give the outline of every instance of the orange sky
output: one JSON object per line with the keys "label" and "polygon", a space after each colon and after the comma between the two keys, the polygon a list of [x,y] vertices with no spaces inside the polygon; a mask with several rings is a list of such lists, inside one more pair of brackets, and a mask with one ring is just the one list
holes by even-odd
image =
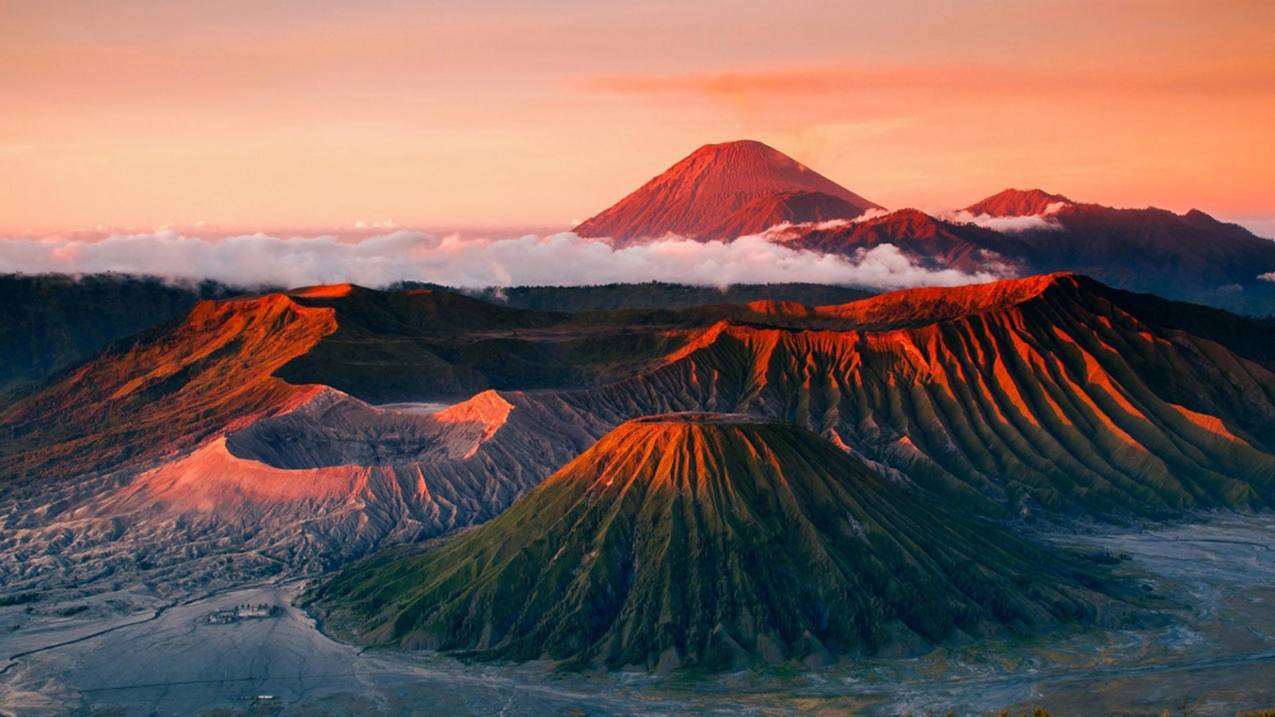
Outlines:
{"label": "orange sky", "polygon": [[217,225],[232,230],[321,229],[384,221],[410,226],[566,226],[603,208],[701,144],[747,137],[766,141],[879,204],[937,209],[963,205],[1008,186],[1038,186],[1079,199],[1124,206],[1197,207],[1226,218],[1275,219],[1275,3],[1265,0],[1221,2],[810,2],[758,3],[656,0],[624,8],[581,0],[434,2],[229,1],[204,3],[0,0],[0,231],[60,231],[97,226]]}

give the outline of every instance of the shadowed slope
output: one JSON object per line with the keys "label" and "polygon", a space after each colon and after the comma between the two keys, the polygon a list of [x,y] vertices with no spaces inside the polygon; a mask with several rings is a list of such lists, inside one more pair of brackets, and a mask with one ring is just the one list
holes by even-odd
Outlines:
{"label": "shadowed slope", "polygon": [[1009,254],[1035,271],[1071,271],[1087,274],[1114,286],[1219,306],[1258,315],[1275,314],[1275,283],[1259,280],[1257,276],[1275,270],[1275,242],[1254,235],[1239,225],[1219,221],[1196,209],[1181,215],[1159,208],[1123,209],[1076,202],[1036,190],[1027,191],[1007,190],[967,207],[969,213],[1004,217],[1048,215],[1049,226],[1025,229],[1012,235],[1020,244]]}
{"label": "shadowed slope", "polygon": [[157,278],[101,274],[84,276],[48,275],[0,275],[0,394],[37,381],[93,355],[112,342],[184,315],[199,299],[236,293],[225,287],[209,282],[189,287],[172,286]]}
{"label": "shadowed slope", "polygon": [[[0,452],[0,477],[56,478],[98,471],[129,459],[160,455],[188,448],[211,433],[252,422],[255,418],[288,409],[313,394],[314,387],[297,387],[272,376],[275,371],[337,329],[332,309],[302,306],[281,293],[252,298],[200,302],[183,321],[151,331],[130,344],[120,345],[63,375],[0,411],[0,429],[8,435]],[[5,480],[3,490],[11,490],[16,484]]]}
{"label": "shadowed slope", "polygon": [[792,658],[825,661],[837,655],[913,652],[956,637],[1032,631],[1070,620],[1093,620],[1104,601],[1076,583],[1081,569],[996,529],[934,510],[805,429],[745,416],[686,414],[634,420],[614,430],[497,519],[440,545],[387,551],[345,571],[313,594],[332,623],[365,643],[437,648],[488,658],[532,659],[545,656],[579,666],[598,664],[665,670],[687,664],[723,669]]}
{"label": "shadowed slope", "polygon": [[[810,192],[820,193],[845,203],[841,208],[857,210],[850,217],[877,206],[781,153],[759,142],[745,140],[703,146],[611,207],[576,227],[574,231],[583,237],[609,237],[622,244],[645,238],[658,238],[668,234],[704,239],[717,238],[732,239],[736,236],[720,237],[709,235],[722,221],[753,201],[781,193]],[[749,222],[775,224],[785,220],[753,217]]]}
{"label": "shadowed slope", "polygon": [[729,239],[758,233],[781,224],[796,224],[837,220],[848,220],[863,214],[864,208],[842,198],[821,192],[803,191],[792,191],[759,197],[735,211],[711,228],[704,231],[701,236],[705,238]]}
{"label": "shadowed slope", "polygon": [[761,284],[735,284],[728,287],[694,286],[653,282],[637,284],[615,284],[574,287],[537,286],[527,287],[505,287],[483,290],[478,296],[487,300],[525,309],[580,312],[618,310],[683,309],[688,307],[726,304],[744,304],[761,300],[795,301],[813,305],[849,302],[875,293],[849,287],[819,284],[787,283]]}
{"label": "shadowed slope", "polygon": [[1017,239],[975,225],[946,222],[914,209],[902,209],[881,216],[837,226],[794,227],[785,243],[794,247],[828,253],[851,255],[887,244],[897,247],[905,256],[922,266],[934,269],[952,268],[967,272],[994,272],[1012,269],[1012,258],[1019,252]]}

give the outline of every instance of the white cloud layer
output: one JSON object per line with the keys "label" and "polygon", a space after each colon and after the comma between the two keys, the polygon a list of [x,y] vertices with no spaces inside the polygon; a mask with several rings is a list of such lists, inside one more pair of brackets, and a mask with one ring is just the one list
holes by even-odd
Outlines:
{"label": "white cloud layer", "polygon": [[1000,278],[995,271],[968,273],[956,270],[928,270],[917,266],[892,245],[882,245],[849,257],[799,250],[754,235],[729,242],[701,242],[675,238],[619,249],[569,233],[502,239],[462,239],[456,235],[441,238],[418,232],[400,231],[353,242],[332,237],[282,238],[259,234],[210,239],[187,237],[171,230],[149,234],[119,235],[97,240],[68,238],[0,239],[0,273],[49,273],[82,274],[108,272],[157,276],[176,281],[213,280],[236,287],[295,286],[347,282],[379,288],[405,279],[461,287],[536,285],[575,285],[654,281],[714,286],[743,283],[804,282],[851,285],[882,289],[932,285],[956,285]]}
{"label": "white cloud layer", "polygon": [[1051,217],[1068,204],[1060,201],[1049,204],[1041,214],[1021,216],[995,217],[986,214],[974,215],[968,211],[960,210],[942,213],[937,217],[947,221],[961,223],[970,223],[1002,233],[1014,233],[1039,229],[1058,230],[1063,227]]}

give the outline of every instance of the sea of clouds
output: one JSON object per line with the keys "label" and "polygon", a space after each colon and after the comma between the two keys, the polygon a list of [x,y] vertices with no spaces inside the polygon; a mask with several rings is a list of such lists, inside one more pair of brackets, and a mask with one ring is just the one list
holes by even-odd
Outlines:
{"label": "sea of clouds", "polygon": [[674,237],[622,248],[569,233],[496,239],[438,236],[416,231],[397,231],[358,240],[329,236],[283,238],[264,234],[203,238],[167,231],[96,238],[57,237],[0,239],[0,273],[45,273],[84,274],[110,272],[161,277],[176,282],[211,280],[240,288],[287,287],[349,282],[377,289],[400,281],[419,281],[468,288],[532,285],[582,285],[654,281],[723,287],[743,283],[800,282],[848,285],[877,289],[955,285],[995,280],[1003,275],[1001,268],[975,272],[918,267],[893,245],[882,245],[847,257],[792,248],[761,235],[741,237],[731,242],[702,242]]}

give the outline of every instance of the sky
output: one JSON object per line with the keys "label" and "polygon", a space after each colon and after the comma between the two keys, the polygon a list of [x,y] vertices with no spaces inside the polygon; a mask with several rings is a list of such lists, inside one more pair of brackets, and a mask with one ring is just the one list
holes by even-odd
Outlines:
{"label": "sky", "polygon": [[219,228],[225,231],[315,231],[356,227],[516,227],[565,229],[609,205],[702,144],[745,138],[763,140],[878,204],[932,210],[958,208],[1007,187],[1033,187],[1115,206],[1189,208],[1275,230],[1275,3],[1268,0],[1049,2],[666,1],[621,4],[582,0],[470,0],[466,2],[225,0],[221,2],[0,0],[0,232],[12,235],[108,227],[148,232],[162,226]]}

